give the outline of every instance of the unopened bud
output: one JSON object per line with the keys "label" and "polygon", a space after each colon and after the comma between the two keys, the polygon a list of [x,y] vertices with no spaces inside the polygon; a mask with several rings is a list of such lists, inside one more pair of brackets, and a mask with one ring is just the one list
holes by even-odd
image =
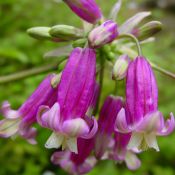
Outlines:
{"label": "unopened bud", "polygon": [[51,40],[52,38],[49,33],[50,27],[31,27],[33,28],[29,28],[27,31],[28,34],[32,37],[36,39],[43,40]]}
{"label": "unopened bud", "polygon": [[65,41],[75,40],[83,37],[83,31],[80,29],[76,28],[72,26],[66,25],[58,25],[51,27],[51,28],[49,32],[52,37],[58,38]]}
{"label": "unopened bud", "polygon": [[124,79],[127,73],[127,69],[130,62],[130,57],[129,59],[128,55],[124,54],[126,55],[121,55],[117,60],[114,65],[112,75],[112,79],[116,80],[120,80]]}
{"label": "unopened bud", "polygon": [[138,29],[138,36],[137,36],[139,40],[143,40],[148,38],[151,37],[156,34],[160,31],[162,30],[162,23],[158,21],[152,21],[150,22],[149,22],[144,25]]}
{"label": "unopened bud", "polygon": [[85,43],[86,45],[87,39],[83,38],[81,39],[79,39],[73,42],[72,45],[74,48],[79,47],[84,47]]}
{"label": "unopened bud", "polygon": [[58,85],[60,81],[61,77],[61,72],[60,74],[56,74],[51,80],[51,86],[54,88],[56,88]]}
{"label": "unopened bud", "polygon": [[89,43],[92,48],[97,48],[101,47],[106,44],[112,42],[118,35],[118,28],[116,23],[111,20],[109,20],[105,22],[101,25],[97,27],[91,31],[88,37]]}

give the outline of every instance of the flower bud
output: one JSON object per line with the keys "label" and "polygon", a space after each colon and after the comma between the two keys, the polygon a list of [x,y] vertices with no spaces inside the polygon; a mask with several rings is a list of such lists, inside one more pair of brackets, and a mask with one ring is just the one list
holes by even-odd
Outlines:
{"label": "flower bud", "polygon": [[149,22],[144,25],[138,29],[138,36],[137,36],[139,40],[143,40],[148,38],[151,37],[156,34],[160,31],[162,30],[162,23],[158,21],[152,21],[150,22]]}
{"label": "flower bud", "polygon": [[58,38],[64,41],[75,40],[83,37],[83,31],[80,29],[76,28],[72,26],[66,25],[58,25],[51,27],[51,29],[49,31],[49,33],[52,37],[57,38]]}
{"label": "flower bud", "polygon": [[117,24],[111,20],[109,20],[105,22],[101,25],[97,27],[93,30],[90,33],[88,37],[89,43],[92,48],[97,48],[101,47],[106,44],[112,42],[118,35]]}
{"label": "flower bud", "polygon": [[102,14],[98,6],[94,0],[63,0],[71,9],[74,13],[75,13],[80,17],[86,21],[90,23],[94,23],[93,24],[100,20],[100,19],[102,16]]}
{"label": "flower bud", "polygon": [[129,59],[128,55],[121,55],[117,60],[114,65],[112,75],[112,79],[116,80],[120,80],[124,79],[127,73],[128,66],[130,62],[130,57]]}
{"label": "flower bud", "polygon": [[28,34],[32,37],[36,39],[43,40],[51,40],[52,38],[49,33],[50,27],[31,27],[33,28],[29,28],[27,31]]}

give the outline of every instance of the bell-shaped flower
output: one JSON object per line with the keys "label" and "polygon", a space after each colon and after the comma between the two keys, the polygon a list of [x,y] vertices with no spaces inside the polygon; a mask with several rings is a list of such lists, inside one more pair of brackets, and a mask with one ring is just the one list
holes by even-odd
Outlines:
{"label": "bell-shaped flower", "polygon": [[3,103],[1,111],[5,118],[0,121],[0,137],[2,137],[6,138],[15,136],[18,134],[27,139],[30,143],[34,144],[36,143],[35,138],[36,132],[35,128],[31,128],[31,126],[36,120],[37,111],[39,107],[39,106],[44,105],[52,106],[55,102],[57,98],[57,88],[53,88],[51,85],[51,81],[52,79],[55,75],[53,73],[52,75],[48,75],[41,83],[28,99],[26,100],[18,110],[12,110],[9,103],[7,101]]}
{"label": "bell-shaped flower", "polygon": [[52,163],[53,163],[56,165],[58,165],[70,174],[79,174],[79,175],[88,173],[95,165],[97,161],[94,156],[91,156],[92,149],[94,148],[94,144],[93,139],[80,139],[82,138],[78,139],[78,154],[72,153],[69,151],[59,151],[54,153],[51,158]]}
{"label": "bell-shaped flower", "polygon": [[97,122],[94,118],[86,117],[86,113],[88,109],[94,92],[95,84],[96,62],[96,55],[94,49],[84,48],[86,49],[79,48],[75,48],[72,52],[69,58],[64,70],[63,70],[61,78],[58,89],[58,98],[56,103],[50,108],[47,106],[41,106],[38,112],[38,117],[37,115],[38,123],[42,126],[51,129],[53,132],[46,143],[46,148],[58,148],[62,145],[62,149],[67,148],[73,152],[77,153],[77,138],[84,138],[88,139],[94,136],[98,128]]}
{"label": "bell-shaped flower", "polygon": [[129,149],[136,148],[142,151],[148,148],[153,148],[159,151],[159,148],[157,143],[156,136],[162,136],[170,134],[174,130],[175,124],[174,116],[171,112],[170,117],[165,123],[162,113],[158,111],[158,90],[156,80],[152,69],[150,65],[147,60],[143,57],[139,56],[135,60],[131,62],[128,68],[126,84],[126,108],[121,109],[116,120],[115,127],[116,131],[123,133],[133,132],[128,146]]}
{"label": "bell-shaped flower", "polygon": [[123,106],[123,102],[121,97],[108,96],[105,101],[100,112],[100,115],[98,121],[98,131],[95,137],[95,156],[99,159],[104,159],[105,154],[107,150],[113,143],[112,135],[114,131],[114,124],[118,113],[122,107]]}
{"label": "bell-shaped flower", "polygon": [[84,20],[90,23],[94,24],[98,22],[101,18],[102,17],[102,13],[101,13],[100,9],[96,3],[95,0],[63,0],[71,9],[71,10]]}
{"label": "bell-shaped flower", "polygon": [[116,23],[111,20],[109,20],[105,22],[91,31],[89,34],[88,38],[90,46],[93,48],[99,48],[108,43],[112,42],[118,35],[118,27]]}
{"label": "bell-shaped flower", "polygon": [[137,151],[135,150],[128,149],[127,146],[131,137],[131,133],[125,134],[117,132],[115,132],[114,137],[114,146],[113,146],[109,155],[109,158],[116,161],[118,163],[120,163],[125,162],[129,170],[135,170],[139,168],[141,164],[141,163],[137,156],[136,155]]}

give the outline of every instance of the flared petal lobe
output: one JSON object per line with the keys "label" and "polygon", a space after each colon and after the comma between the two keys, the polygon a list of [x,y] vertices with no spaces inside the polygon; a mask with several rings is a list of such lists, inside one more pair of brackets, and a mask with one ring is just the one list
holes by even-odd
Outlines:
{"label": "flared petal lobe", "polygon": [[64,0],[65,3],[70,7],[72,11],[84,20],[90,23],[94,24],[96,23],[101,19],[102,15],[101,11],[97,4],[96,4],[95,0]]}

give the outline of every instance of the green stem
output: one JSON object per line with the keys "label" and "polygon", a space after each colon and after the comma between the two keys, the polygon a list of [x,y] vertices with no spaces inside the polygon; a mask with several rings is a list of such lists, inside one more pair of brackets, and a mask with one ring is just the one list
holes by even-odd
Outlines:
{"label": "green stem", "polygon": [[99,94],[97,101],[96,107],[94,111],[94,116],[98,111],[99,106],[100,102],[100,99],[103,86],[104,71],[105,58],[104,60],[102,56],[100,59],[100,63],[99,78],[99,83],[100,87]]}
{"label": "green stem", "polygon": [[162,68],[163,67],[160,67],[157,65],[148,60],[152,67],[153,68],[157,71],[161,72],[161,73],[170,77],[174,79],[175,79],[175,74]]}
{"label": "green stem", "polygon": [[134,35],[130,34],[122,34],[118,36],[119,40],[121,38],[128,38],[132,39],[135,43],[137,47],[139,57],[140,56],[142,56],[142,52],[139,41]]}
{"label": "green stem", "polygon": [[27,70],[22,71],[17,73],[9,74],[11,75],[0,76],[0,84],[6,83],[18,80],[32,76],[46,72],[48,72],[52,70],[57,70],[59,64],[60,64],[66,59],[62,59],[62,60],[59,61],[61,62],[53,63],[52,63],[38,67]]}

